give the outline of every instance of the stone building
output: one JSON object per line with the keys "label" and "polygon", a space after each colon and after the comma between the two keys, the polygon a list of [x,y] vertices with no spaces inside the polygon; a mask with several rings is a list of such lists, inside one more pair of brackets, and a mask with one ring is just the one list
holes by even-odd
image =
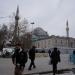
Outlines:
{"label": "stone building", "polygon": [[51,36],[48,38],[41,39],[34,42],[32,43],[38,48],[45,48],[43,49],[47,48],[51,48],[55,47],[62,48],[75,48],[75,38],[69,37],[70,38],[57,36],[51,35],[53,36]]}
{"label": "stone building", "polygon": [[33,45],[34,45],[38,48],[47,49],[55,47],[60,48],[65,48],[63,49],[70,48],[68,49],[75,48],[75,38],[69,37],[69,30],[68,21],[67,19],[66,26],[66,36],[61,37],[63,36],[57,36],[53,35],[46,38],[39,39],[34,42],[33,41]]}

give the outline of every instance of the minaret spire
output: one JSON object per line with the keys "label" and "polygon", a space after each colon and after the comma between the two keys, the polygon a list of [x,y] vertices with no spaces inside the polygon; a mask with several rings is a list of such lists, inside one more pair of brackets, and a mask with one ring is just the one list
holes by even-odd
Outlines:
{"label": "minaret spire", "polygon": [[66,32],[68,38],[69,36],[69,30],[68,21],[67,19],[66,26]]}
{"label": "minaret spire", "polygon": [[18,24],[19,18],[19,6],[17,6],[17,8],[15,18],[15,26],[13,39],[14,40],[14,44],[18,42],[19,40],[19,28]]}
{"label": "minaret spire", "polygon": [[17,6],[17,12],[16,10],[15,20],[19,20],[19,6]]}

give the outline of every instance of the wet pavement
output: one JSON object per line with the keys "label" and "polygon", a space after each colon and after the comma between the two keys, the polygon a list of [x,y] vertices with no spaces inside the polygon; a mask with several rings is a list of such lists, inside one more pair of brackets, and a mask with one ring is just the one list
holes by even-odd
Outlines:
{"label": "wet pavement", "polygon": [[[30,60],[28,60],[28,63],[27,61],[26,66],[24,70],[23,75],[52,75],[52,65],[47,64],[49,63],[49,58],[47,57],[43,58],[45,57],[39,57],[41,58],[36,58],[35,62],[36,66],[36,67],[34,70],[33,67],[31,71],[28,71],[29,63],[30,65]],[[75,75],[75,65],[70,63],[67,55],[62,55],[61,58],[61,63],[58,64],[58,71],[56,75]],[[13,74],[14,70],[14,65],[12,64],[12,60],[9,58],[0,58],[0,75],[15,75]]]}
{"label": "wet pavement", "polygon": [[[38,74],[42,75],[45,74],[43,75],[48,74],[52,74],[52,65],[50,64],[49,66],[48,62],[49,64],[49,58],[48,57],[42,58],[43,57],[39,58],[36,58],[35,62],[36,66],[36,69],[31,68],[33,69],[30,71],[28,71],[25,67],[24,74],[27,75],[31,75],[32,74],[33,75]],[[69,55],[61,55],[61,61],[58,65],[58,69],[57,67],[58,71],[58,74],[63,74],[72,72],[72,68],[74,68],[75,66],[75,65],[71,64],[69,61]],[[27,65],[29,64],[28,62]]]}
{"label": "wet pavement", "polygon": [[[45,72],[39,72],[35,73],[25,74],[23,75],[45,75],[52,74],[54,72],[52,71],[47,71]],[[74,72],[75,72],[75,70],[72,71],[72,69],[61,69],[63,70],[58,70],[56,74],[60,74],[58,75],[67,73]],[[75,73],[72,73],[74,74],[75,74]]]}

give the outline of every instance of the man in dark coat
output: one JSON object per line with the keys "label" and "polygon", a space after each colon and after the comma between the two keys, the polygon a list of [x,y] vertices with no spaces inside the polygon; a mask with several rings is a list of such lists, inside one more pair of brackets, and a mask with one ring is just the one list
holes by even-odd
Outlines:
{"label": "man in dark coat", "polygon": [[50,48],[48,52],[49,56],[50,58],[51,52]]}
{"label": "man in dark coat", "polygon": [[29,70],[31,70],[32,65],[34,69],[35,68],[36,68],[34,61],[35,59],[35,46],[31,46],[33,47],[29,50],[29,58],[31,61],[30,65],[28,69]]}
{"label": "man in dark coat", "polygon": [[50,58],[49,61],[49,65],[51,65],[51,50],[50,49],[48,50],[49,58]]}
{"label": "man in dark coat", "polygon": [[51,63],[53,66],[53,75],[55,75],[55,74],[57,71],[57,65],[60,59],[59,60],[60,56],[59,53],[57,49],[58,48],[54,48],[53,52],[51,54]]}
{"label": "man in dark coat", "polygon": [[12,56],[12,61],[15,66],[15,68],[14,75],[22,75],[22,73],[24,69],[25,65],[27,61],[27,54],[24,50],[23,48],[22,50],[20,44],[16,44],[16,46],[14,54]]}

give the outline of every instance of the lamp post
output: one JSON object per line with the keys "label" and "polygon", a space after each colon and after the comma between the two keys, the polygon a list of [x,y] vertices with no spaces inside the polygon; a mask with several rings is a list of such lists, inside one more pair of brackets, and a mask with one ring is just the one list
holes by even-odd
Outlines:
{"label": "lamp post", "polygon": [[33,22],[31,22],[32,26],[32,32],[33,30],[33,24],[36,24]]}
{"label": "lamp post", "polygon": [[33,46],[33,25],[36,23],[32,22],[31,21],[32,27],[32,31],[31,36],[32,44]]}

